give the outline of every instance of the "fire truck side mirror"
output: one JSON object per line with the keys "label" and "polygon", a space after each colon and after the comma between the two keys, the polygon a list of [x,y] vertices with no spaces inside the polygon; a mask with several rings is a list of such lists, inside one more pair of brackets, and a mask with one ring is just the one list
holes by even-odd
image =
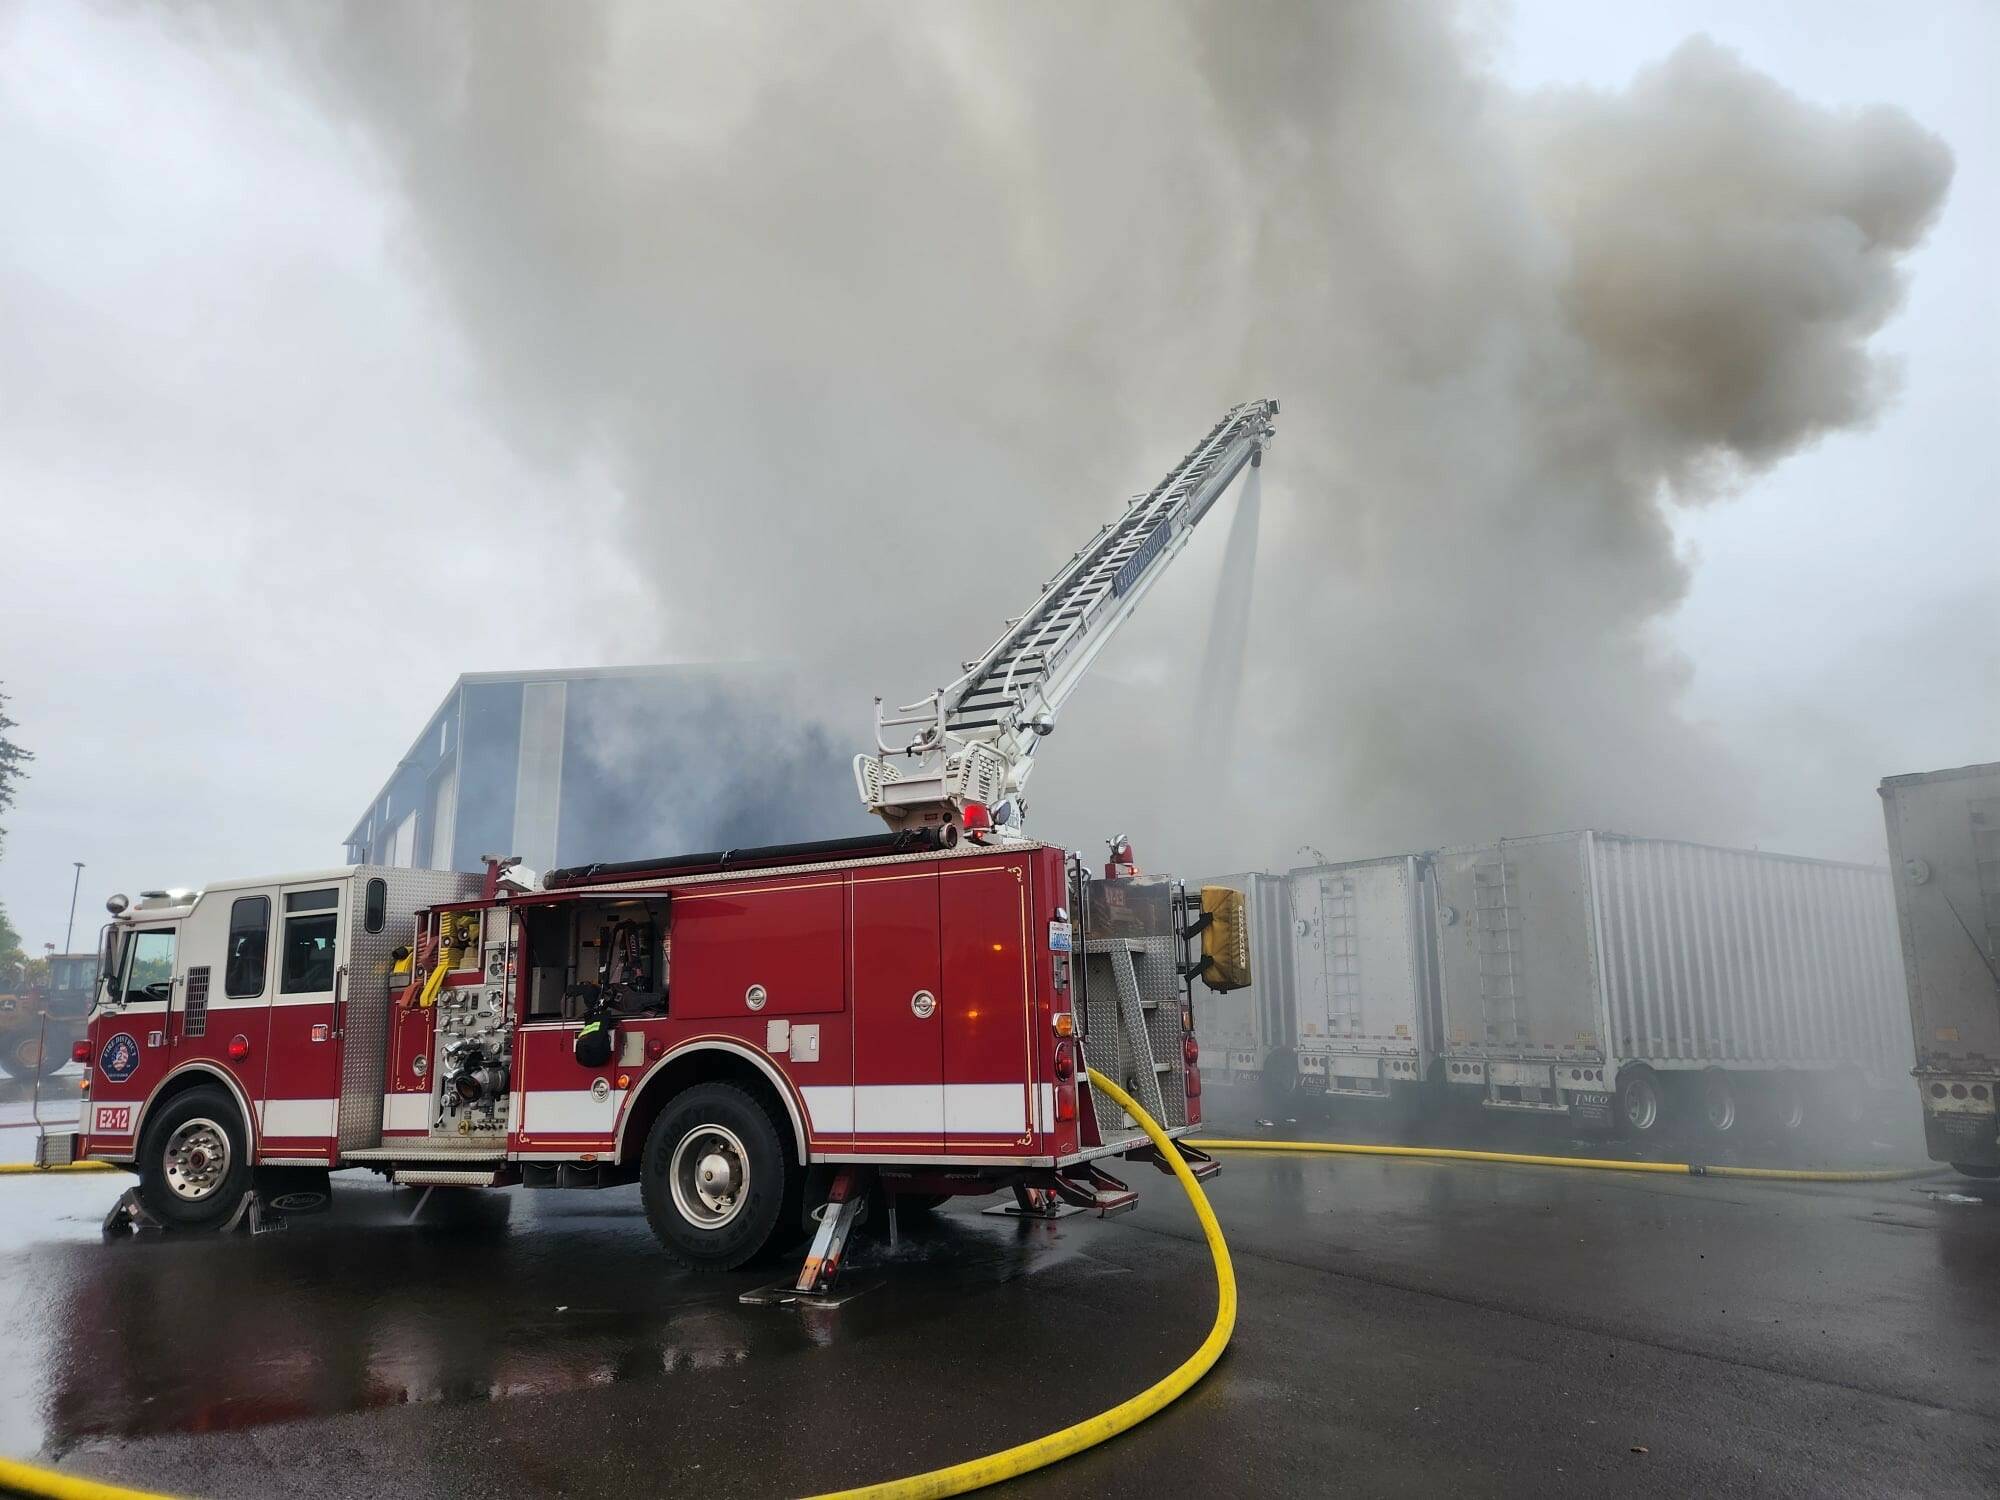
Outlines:
{"label": "fire truck side mirror", "polygon": [[105,923],[100,933],[98,956],[99,982],[109,990],[116,980],[118,931],[117,923]]}

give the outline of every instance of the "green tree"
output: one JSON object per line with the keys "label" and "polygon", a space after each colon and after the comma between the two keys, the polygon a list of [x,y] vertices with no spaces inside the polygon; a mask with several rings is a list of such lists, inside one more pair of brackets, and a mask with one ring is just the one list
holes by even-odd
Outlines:
{"label": "green tree", "polygon": [[11,924],[4,907],[0,905],[0,979],[4,979],[25,963],[25,956],[20,946],[20,937],[18,931]]}
{"label": "green tree", "polygon": [[[17,782],[26,776],[26,764],[34,755],[6,737],[6,732],[16,727],[16,722],[5,713],[7,695],[0,691],[0,813],[12,806]],[[0,853],[4,853],[5,827],[0,824]]]}

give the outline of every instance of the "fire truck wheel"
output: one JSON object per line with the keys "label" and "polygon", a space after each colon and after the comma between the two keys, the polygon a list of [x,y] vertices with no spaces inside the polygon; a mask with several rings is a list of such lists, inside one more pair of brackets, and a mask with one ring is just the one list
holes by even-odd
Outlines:
{"label": "fire truck wheel", "polygon": [[252,1182],[252,1171],[245,1131],[233,1100],[223,1089],[205,1086],[191,1089],[169,1100],[149,1119],[139,1153],[139,1194],[146,1208],[164,1224],[179,1229],[215,1229],[228,1220]]}
{"label": "fire truck wheel", "polygon": [[796,1205],[803,1170],[793,1161],[772,1115],[755,1097],[736,1085],[711,1081],[689,1089],[668,1103],[649,1133],[641,1164],[642,1197],[651,1228],[670,1255],[693,1270],[732,1270],[752,1260],[792,1230],[783,1220],[787,1205]]}

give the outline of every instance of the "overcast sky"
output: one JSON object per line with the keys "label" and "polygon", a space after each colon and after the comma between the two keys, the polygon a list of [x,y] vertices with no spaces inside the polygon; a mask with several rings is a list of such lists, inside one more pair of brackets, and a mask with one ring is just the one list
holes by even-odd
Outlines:
{"label": "overcast sky", "polygon": [[[806,652],[822,643],[756,627],[772,604],[745,587],[720,611],[700,580],[727,568],[721,494],[634,523],[631,449],[575,437],[611,421],[602,405],[548,420],[527,369],[580,358],[565,334],[591,286],[560,283],[566,213],[585,223],[600,199],[566,204],[534,248],[554,321],[495,330],[468,312],[479,273],[435,205],[453,186],[402,100],[361,95],[312,46],[202,15],[169,21],[138,8],[29,3],[0,7],[0,309],[0,684],[36,762],[9,820],[0,895],[32,952],[63,937],[73,860],[86,861],[77,926],[87,946],[107,892],[335,862],[342,837],[452,680],[465,671]],[[1830,429],[1713,502],[1658,510],[1687,569],[1684,593],[1646,621],[1681,695],[1667,706],[1729,758],[1734,837],[1806,854],[1879,857],[1878,777],[2000,756],[2000,539],[1991,426],[2000,404],[1991,248],[2000,232],[2000,127],[1990,83],[2000,56],[2000,12],[1988,4],[1635,4],[1472,9],[1466,66],[1528,102],[1544,87],[1622,90],[1698,32],[1813,106],[1899,105],[1956,158],[1941,216],[1900,263],[1908,298],[1866,346],[1895,360],[1901,384],[1870,419]],[[1007,423],[882,420],[866,451],[909,456],[911,496],[913,568],[942,573],[933,544],[993,535],[1011,483],[1081,471],[1089,494],[1008,530],[1002,566],[932,585],[921,630],[900,629],[882,671],[912,671],[913,647],[946,668],[980,646],[1018,596],[1221,411],[1204,386],[1171,392],[1156,422],[1136,396],[1094,410],[1087,381],[1044,410],[1025,398],[1010,419],[1056,429],[1033,459],[1011,457]],[[756,482],[781,486],[833,451],[854,467],[853,426],[874,416],[869,356],[816,359],[851,333],[809,328],[815,305],[863,273],[814,241],[811,219],[752,247],[803,353],[784,380],[830,393],[811,426],[770,379],[702,391],[731,312],[694,285],[663,287],[649,315],[687,317],[686,340],[647,338],[660,363],[625,391],[684,386],[682,410],[745,406],[731,427],[658,424],[661,444],[790,448],[795,471],[743,450]],[[697,34],[648,118],[680,150],[739,105]],[[1172,686],[1171,653],[1120,645],[1064,730],[1103,747],[1111,708]],[[962,369],[897,354],[896,386],[1002,389],[1012,309],[999,297]],[[1080,843],[1116,763],[1057,736],[1037,780]],[[1141,618],[1201,633],[1224,528],[1211,526]],[[1168,278],[1100,298],[1103,341],[1162,339],[1187,287]],[[1011,101],[971,55],[953,80],[983,132],[1004,138]],[[763,529],[794,508],[813,548],[849,519],[802,487],[764,496]],[[547,163],[533,113],[494,150],[518,152],[522,177],[606,174],[618,163]],[[1463,835],[1412,816],[1350,820],[1356,838],[1473,839],[1496,830],[1462,811]],[[1278,467],[1265,502],[1266,562],[1315,503]],[[1267,819],[1247,856],[1275,864],[1337,837],[1338,807],[1287,841]],[[819,588],[774,536],[767,588]],[[1286,391],[1288,422],[1308,452],[1317,393]],[[1113,238],[1123,209],[1106,182],[1100,219],[1054,229]],[[854,663],[856,679],[891,693],[929,686]],[[1625,814],[1615,797],[1575,803],[1575,821]],[[842,650],[862,656],[878,626],[864,610]],[[1262,679],[1247,715],[1288,694],[1281,674]],[[812,183],[773,179],[771,200],[811,199]],[[1021,342],[1073,336],[1021,317]],[[583,368],[563,389],[606,386],[605,371]],[[1312,756],[1293,745],[1270,764],[1294,769]],[[1590,703],[1564,709],[1588,737]]]}

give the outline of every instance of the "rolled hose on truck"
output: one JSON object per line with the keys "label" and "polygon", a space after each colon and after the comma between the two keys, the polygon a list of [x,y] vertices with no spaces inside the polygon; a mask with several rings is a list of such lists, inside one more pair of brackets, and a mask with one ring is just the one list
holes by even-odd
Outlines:
{"label": "rolled hose on truck", "polygon": [[[1221,1228],[1200,1186],[1164,1131],[1125,1091],[1092,1068],[1089,1082],[1131,1115],[1176,1176],[1196,1213],[1212,1257],[1218,1290],[1215,1317],[1205,1340],[1184,1362],[1159,1381],[1121,1403],[1080,1422],[1013,1447],[947,1467],[818,1496],[814,1500],[925,1500],[981,1489],[1050,1465],[1100,1444],[1148,1419],[1194,1386],[1216,1363],[1233,1334],[1237,1310],[1237,1291],[1231,1259]],[[0,1458],[0,1493],[36,1497],[40,1500],[172,1500],[158,1492],[128,1488]]]}

